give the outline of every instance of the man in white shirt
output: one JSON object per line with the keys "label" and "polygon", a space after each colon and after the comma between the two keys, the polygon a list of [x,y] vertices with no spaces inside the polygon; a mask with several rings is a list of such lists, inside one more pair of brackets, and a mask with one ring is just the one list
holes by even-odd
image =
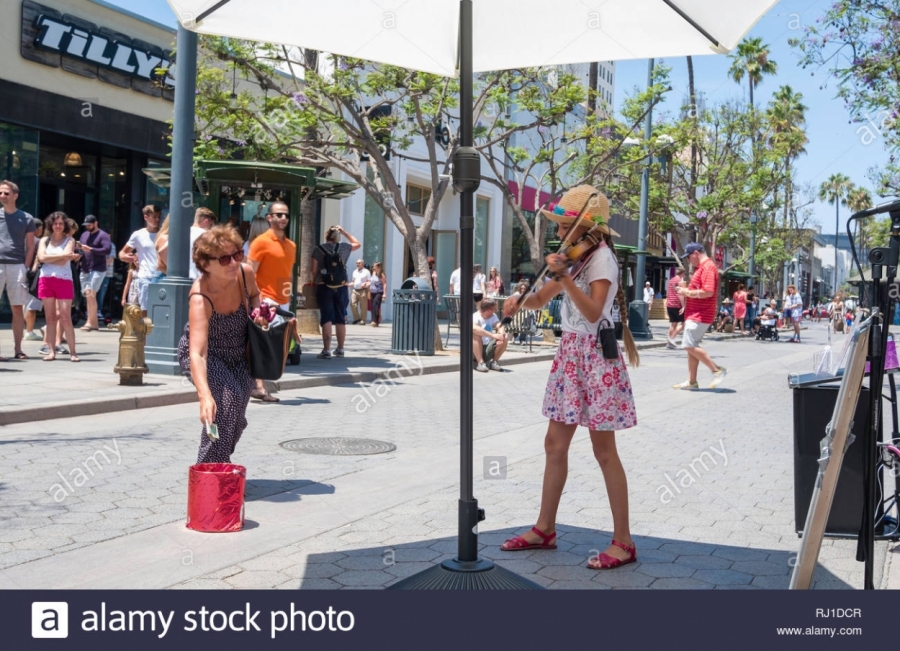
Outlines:
{"label": "man in white shirt", "polygon": [[196,241],[204,232],[216,224],[217,220],[215,213],[211,209],[204,207],[200,207],[195,212],[194,221],[190,231],[189,260],[189,276],[193,281],[200,277],[200,273],[193,261],[193,248]]}
{"label": "man in white shirt", "polygon": [[356,260],[356,268],[352,274],[352,281],[351,309],[353,316],[353,324],[359,324],[366,325],[367,308],[371,278],[369,270],[365,268],[365,264],[363,259]]}
{"label": "man in white shirt", "polygon": [[652,304],[654,297],[654,293],[650,282],[646,282],[643,292],[643,299],[648,305],[648,310],[652,308]]}
{"label": "man in white shirt", "polygon": [[507,348],[509,341],[506,334],[499,332],[500,320],[494,312],[496,307],[495,301],[490,298],[486,298],[481,301],[480,309],[473,314],[473,352],[477,365],[475,370],[479,372],[488,372],[489,369],[502,372],[502,367],[497,363]]}
{"label": "man in white shirt", "polygon": [[132,281],[143,315],[147,317],[147,308],[149,300],[149,285],[157,269],[158,259],[155,243],[161,220],[161,209],[153,205],[144,206],[142,213],[147,227],[134,232],[119,254],[119,259],[127,263],[138,263],[138,269],[133,275]]}
{"label": "man in white shirt", "polygon": [[451,274],[449,282],[450,283],[449,290],[449,294],[454,295],[461,295],[461,268],[457,267]]}

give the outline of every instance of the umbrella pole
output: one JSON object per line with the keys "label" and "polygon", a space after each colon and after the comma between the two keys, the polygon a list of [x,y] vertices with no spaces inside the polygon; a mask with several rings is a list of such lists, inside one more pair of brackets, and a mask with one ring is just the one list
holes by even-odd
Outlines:
{"label": "umbrella pole", "polygon": [[460,231],[461,250],[460,347],[460,498],[458,504],[458,553],[456,557],[396,583],[389,589],[543,589],[539,585],[478,557],[477,525],[486,517],[474,497],[473,476],[473,323],[470,315],[474,309],[473,282],[474,194],[480,183],[480,155],[473,147],[473,113],[472,0],[460,0],[460,146],[453,159],[453,187],[461,194]]}

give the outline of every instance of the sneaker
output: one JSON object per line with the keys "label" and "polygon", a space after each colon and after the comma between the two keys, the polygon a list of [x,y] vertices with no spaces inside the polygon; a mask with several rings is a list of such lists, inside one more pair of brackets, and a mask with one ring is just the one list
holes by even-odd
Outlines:
{"label": "sneaker", "polygon": [[699,384],[696,382],[691,383],[690,381],[685,381],[675,385],[671,388],[683,390],[695,391],[699,390]]}
{"label": "sneaker", "polygon": [[499,363],[495,361],[491,361],[488,367],[490,370],[495,371],[502,372],[503,370]]}
{"label": "sneaker", "polygon": [[679,348],[673,343],[669,340],[670,341],[666,344],[665,348],[671,350],[675,350]]}
{"label": "sneaker", "polygon": [[335,349],[334,353],[333,353],[335,357],[339,357],[343,358],[345,355],[344,350],[340,348],[336,349]]}
{"label": "sneaker", "polygon": [[69,352],[65,347],[60,345],[55,347],[55,352],[59,354],[69,354]]}
{"label": "sneaker", "polygon": [[49,344],[45,344],[41,346],[39,350],[40,354],[46,355],[49,354]]}
{"label": "sneaker", "polygon": [[25,336],[25,340],[30,341],[40,341],[44,338],[41,335],[33,331],[28,331]]}
{"label": "sneaker", "polygon": [[676,347],[676,343],[674,339],[668,337],[666,338],[668,345],[667,347],[674,348]]}
{"label": "sneaker", "polygon": [[323,349],[317,356],[318,358],[325,359],[330,359],[332,356],[331,352],[328,350]]}
{"label": "sneaker", "polygon": [[489,369],[488,368],[483,362],[479,363],[478,363],[475,369],[476,371],[484,373],[487,373]]}
{"label": "sneaker", "polygon": [[723,367],[719,366],[717,371],[713,375],[713,379],[710,384],[710,388],[713,389],[715,388],[723,382],[728,371]]}

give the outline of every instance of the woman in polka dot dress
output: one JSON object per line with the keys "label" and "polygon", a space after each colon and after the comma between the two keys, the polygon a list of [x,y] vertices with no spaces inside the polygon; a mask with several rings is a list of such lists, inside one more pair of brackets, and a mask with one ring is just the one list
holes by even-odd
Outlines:
{"label": "woman in polka dot dress", "polygon": [[[614,339],[607,352],[596,342],[600,326],[612,328],[612,307],[618,301],[622,317],[623,337],[629,360],[634,367],[639,361],[637,351],[627,325],[627,314],[620,282],[621,275],[612,238],[617,234],[608,227],[609,211],[607,198],[590,186],[579,186],[568,191],[556,206],[542,212],[551,220],[557,222],[560,237],[576,243],[583,234],[590,233],[592,246],[573,267],[565,255],[547,255],[548,266],[554,277],[520,302],[523,309],[539,309],[562,291],[561,319],[563,334],[549,376],[543,404],[543,413],[549,420],[545,443],[546,460],[540,511],[535,525],[530,531],[506,541],[500,549],[504,551],[557,548],[556,518],[568,471],[568,450],[576,430],[580,426],[588,428],[594,456],[603,474],[613,523],[612,542],[606,549],[589,560],[587,566],[596,570],[612,569],[636,561],[636,551],[629,527],[627,478],[616,448],[616,432],[636,426],[636,414],[631,385],[623,356]],[[519,305],[511,297],[503,307],[509,313]]]}
{"label": "woman in polka dot dress", "polygon": [[[251,309],[259,306],[260,295],[251,266],[240,263],[243,258],[242,238],[232,226],[220,225],[210,229],[197,239],[192,254],[193,260],[201,274],[191,288],[188,323],[178,346],[179,361],[183,372],[190,376],[198,392],[202,429],[197,463],[230,463],[230,457],[247,425],[246,410],[255,382],[251,376],[246,356],[248,311],[244,304],[248,301]],[[207,436],[207,424],[217,424],[219,439],[214,440]],[[267,322],[262,316],[256,320],[261,326]]]}

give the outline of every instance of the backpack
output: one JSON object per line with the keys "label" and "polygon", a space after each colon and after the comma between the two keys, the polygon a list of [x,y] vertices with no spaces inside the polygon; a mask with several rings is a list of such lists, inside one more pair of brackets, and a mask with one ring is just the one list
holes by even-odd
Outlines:
{"label": "backpack", "polygon": [[341,286],[347,283],[347,274],[345,264],[343,259],[339,252],[340,248],[339,244],[335,244],[331,252],[322,245],[317,246],[323,252],[323,267],[321,272],[324,284],[333,287]]}

